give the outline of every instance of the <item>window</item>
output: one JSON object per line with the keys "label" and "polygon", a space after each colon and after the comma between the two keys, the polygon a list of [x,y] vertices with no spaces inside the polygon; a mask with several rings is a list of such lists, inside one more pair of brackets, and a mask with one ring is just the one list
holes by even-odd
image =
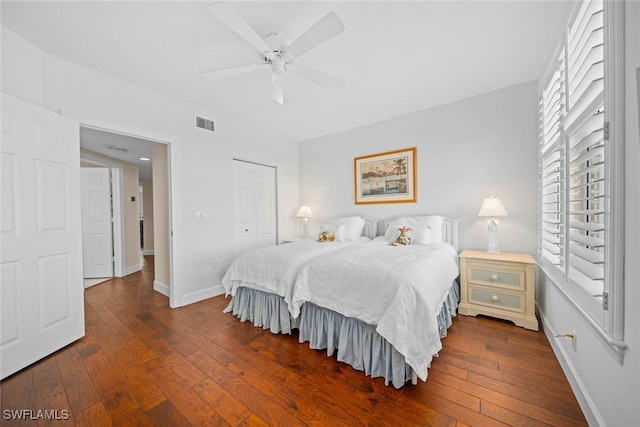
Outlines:
{"label": "window", "polygon": [[623,215],[622,199],[623,181],[621,81],[620,48],[621,32],[610,30],[622,26],[621,11],[615,1],[586,0],[580,3],[552,62],[539,103],[539,183],[540,205],[539,255],[541,268],[563,291],[617,352],[624,348],[622,322],[623,285],[622,281]]}
{"label": "window", "polygon": [[561,118],[565,115],[564,50],[563,48],[557,58],[558,65],[548,86],[543,92],[540,102],[540,138],[541,170],[541,248],[541,254],[549,263],[564,271],[564,218],[562,209],[564,197],[564,146],[561,134]]}

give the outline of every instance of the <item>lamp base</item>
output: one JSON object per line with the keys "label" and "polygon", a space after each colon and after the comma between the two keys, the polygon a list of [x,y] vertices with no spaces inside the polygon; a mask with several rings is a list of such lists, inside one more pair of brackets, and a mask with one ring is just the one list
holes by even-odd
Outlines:
{"label": "lamp base", "polygon": [[304,239],[308,239],[309,237],[309,227],[308,218],[304,218],[303,227],[303,232],[302,236]]}
{"label": "lamp base", "polygon": [[497,232],[498,225],[496,220],[489,220],[488,224],[489,238],[488,248],[487,252],[491,254],[498,254],[500,253],[498,245]]}

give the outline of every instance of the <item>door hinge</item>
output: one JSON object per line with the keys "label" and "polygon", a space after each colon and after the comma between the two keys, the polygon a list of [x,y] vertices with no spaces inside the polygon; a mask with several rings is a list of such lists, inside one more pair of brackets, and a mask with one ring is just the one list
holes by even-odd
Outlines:
{"label": "door hinge", "polygon": [[602,306],[603,310],[608,310],[608,292],[603,292],[602,297]]}
{"label": "door hinge", "polygon": [[609,141],[610,133],[610,126],[608,121],[605,121],[603,124],[603,138],[605,141]]}

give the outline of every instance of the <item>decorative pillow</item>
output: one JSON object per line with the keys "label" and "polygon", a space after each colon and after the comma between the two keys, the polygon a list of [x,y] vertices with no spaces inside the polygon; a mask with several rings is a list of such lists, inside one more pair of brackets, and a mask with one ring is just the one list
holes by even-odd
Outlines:
{"label": "decorative pillow", "polygon": [[412,240],[412,244],[423,244],[442,241],[442,224],[445,217],[433,215],[431,216],[419,216],[399,217],[392,220],[389,224],[385,234],[385,240],[390,243],[394,242],[399,235],[398,229],[404,226],[411,228],[409,232],[409,236]]}
{"label": "decorative pillow", "polygon": [[344,240],[357,241],[361,235],[364,228],[365,223],[365,219],[361,217],[355,216],[348,217],[344,217],[334,218],[328,219],[323,222],[326,224],[344,224]]}
{"label": "decorative pillow", "polygon": [[345,224],[341,223],[337,224],[330,224],[324,223],[319,225],[319,235],[323,232],[327,232],[330,237],[333,232],[335,236],[335,241],[341,241],[345,240]]}

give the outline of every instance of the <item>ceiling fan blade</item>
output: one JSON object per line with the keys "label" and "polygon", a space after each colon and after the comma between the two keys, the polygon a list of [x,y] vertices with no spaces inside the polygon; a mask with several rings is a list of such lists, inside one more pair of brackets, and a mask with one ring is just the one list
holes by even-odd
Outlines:
{"label": "ceiling fan blade", "polygon": [[283,76],[281,75],[272,74],[271,91],[271,100],[281,105],[282,105],[284,100],[284,94],[283,90],[282,83]]}
{"label": "ceiling fan blade", "polygon": [[344,24],[335,12],[330,12],[321,19],[287,47],[286,52],[294,58],[296,58],[327,40],[345,30]]}
{"label": "ceiling fan blade", "polygon": [[258,70],[265,68],[270,68],[269,63],[258,63],[254,64],[250,64],[209,71],[203,72],[202,76],[210,80],[216,80],[250,72]]}
{"label": "ceiling fan blade", "polygon": [[225,3],[215,3],[208,8],[208,10],[211,14],[236,33],[266,57],[271,60],[275,60],[276,56],[272,50],[268,45],[248,24],[232,7]]}
{"label": "ceiling fan blade", "polygon": [[334,90],[338,90],[343,85],[344,81],[341,79],[316,70],[298,64],[288,63],[286,66],[287,70],[297,75],[321,86]]}

